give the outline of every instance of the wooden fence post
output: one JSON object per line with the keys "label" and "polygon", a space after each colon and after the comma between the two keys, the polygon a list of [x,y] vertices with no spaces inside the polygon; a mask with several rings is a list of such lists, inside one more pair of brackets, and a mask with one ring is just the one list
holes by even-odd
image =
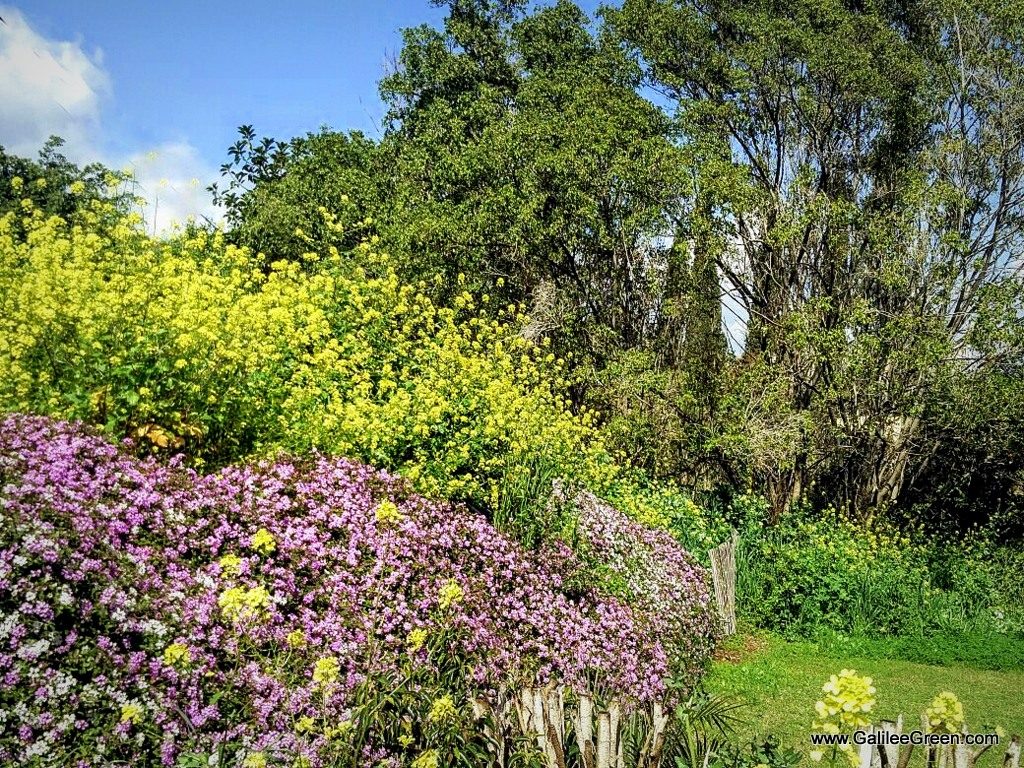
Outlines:
{"label": "wooden fence post", "polygon": [[735,555],[739,540],[738,532],[733,528],[730,540],[719,545],[709,551],[716,602],[723,620],[725,635],[732,635],[736,633],[735,595],[736,591],[736,564]]}
{"label": "wooden fence post", "polygon": [[1013,735],[1006,750],[1003,761],[1003,768],[1019,768],[1020,764],[1021,748],[1021,737],[1018,735]]}

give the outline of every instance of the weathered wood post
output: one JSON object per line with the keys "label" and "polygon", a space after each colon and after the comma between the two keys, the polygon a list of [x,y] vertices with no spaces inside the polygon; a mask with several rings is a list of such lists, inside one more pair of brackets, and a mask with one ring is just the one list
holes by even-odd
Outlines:
{"label": "weathered wood post", "polygon": [[1015,734],[1012,737],[1004,755],[1003,764],[1003,768],[1020,768],[1021,746],[1021,737]]}
{"label": "weathered wood post", "polygon": [[736,551],[739,541],[738,531],[733,528],[730,540],[719,545],[709,551],[716,602],[723,621],[725,635],[733,635],[736,631],[735,597],[736,593]]}

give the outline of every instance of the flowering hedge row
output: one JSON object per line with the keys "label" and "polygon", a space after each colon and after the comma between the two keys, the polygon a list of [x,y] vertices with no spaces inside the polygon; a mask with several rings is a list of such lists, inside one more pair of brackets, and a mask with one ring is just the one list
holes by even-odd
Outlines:
{"label": "flowering hedge row", "polygon": [[321,456],[232,467],[205,476],[174,461],[141,460],[78,425],[13,414],[0,422],[0,763],[98,766],[118,759],[137,766],[212,754],[247,765],[434,765],[456,740],[473,741],[469,697],[499,688],[553,680],[637,705],[666,699],[669,670],[682,671],[684,690],[707,660],[713,634],[704,573],[663,533],[630,543],[643,530],[608,507],[593,508],[581,516],[582,549],[620,576],[626,592],[655,595],[653,604],[595,591],[583,562],[561,543],[531,553],[497,532],[480,516],[411,494],[403,480],[352,461]]}
{"label": "flowering hedge row", "polygon": [[265,272],[262,261],[226,243],[222,234],[194,230],[162,241],[146,236],[136,220],[95,199],[67,220],[43,214],[26,198],[22,215],[0,215],[0,409],[91,422],[117,438],[131,435],[153,452],[183,451],[191,460],[217,466],[282,449],[298,453],[311,449],[352,457],[401,474],[425,494],[496,507],[502,494],[534,466],[554,467],[558,475],[601,487],[616,472],[590,412],[574,413],[564,394],[563,368],[545,344],[528,343],[519,333],[523,320],[516,306],[484,312],[490,297],[457,296],[450,308],[434,304],[421,286],[404,285],[368,240],[353,252],[341,252],[330,242],[311,243],[305,266],[279,261]]}

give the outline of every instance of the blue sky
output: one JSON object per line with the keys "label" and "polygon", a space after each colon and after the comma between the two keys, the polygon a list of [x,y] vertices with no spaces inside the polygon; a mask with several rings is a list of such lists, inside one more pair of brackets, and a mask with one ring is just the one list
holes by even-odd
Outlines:
{"label": "blue sky", "polygon": [[[214,180],[241,123],[253,124],[259,134],[285,139],[327,126],[340,130],[358,129],[377,137],[385,110],[377,95],[377,83],[401,47],[401,29],[425,23],[440,27],[445,13],[425,0],[270,2],[114,2],[99,0],[0,0],[0,125],[0,144],[13,153],[33,156],[49,134],[59,134],[67,140],[66,154],[78,163],[96,161],[135,172],[144,198],[159,199],[157,230],[196,212],[217,218],[204,187]],[[593,13],[598,0],[585,0],[580,4]]]}
{"label": "blue sky", "polygon": [[98,159],[116,167],[133,166],[149,189],[160,183],[167,200],[188,185],[187,201],[161,203],[171,217],[203,203],[196,189],[213,180],[240,123],[253,123],[259,133],[285,139],[327,125],[341,130],[358,129],[376,136],[384,111],[375,88],[390,59],[400,50],[400,28],[426,23],[440,26],[444,13],[424,0],[388,2],[163,2],[94,2],[43,0],[4,4],[0,4],[0,79],[0,143],[10,151],[31,155],[51,132],[68,138],[68,155],[79,161]]}
{"label": "blue sky", "polygon": [[49,40],[76,41],[87,54],[98,48],[112,84],[111,102],[104,105],[104,129],[112,148],[119,151],[170,140],[187,140],[205,156],[219,161],[240,122],[253,122],[261,132],[288,137],[328,124],[341,129],[355,128],[374,133],[383,113],[375,88],[389,56],[399,51],[401,28],[427,22],[439,25],[444,13],[424,0],[392,2],[206,2],[69,2],[65,0],[36,0],[13,5],[40,36]]}

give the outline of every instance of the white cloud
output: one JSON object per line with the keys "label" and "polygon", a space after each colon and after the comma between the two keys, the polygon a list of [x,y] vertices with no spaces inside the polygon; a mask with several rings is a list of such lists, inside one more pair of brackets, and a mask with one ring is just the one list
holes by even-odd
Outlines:
{"label": "white cloud", "polygon": [[135,153],[114,167],[132,171],[138,186],[138,194],[149,202],[144,213],[149,232],[162,232],[184,222],[190,216],[217,221],[222,213],[213,206],[206,188],[216,172],[204,162],[194,147],[186,142],[168,142],[148,151]]}
{"label": "white cloud", "polygon": [[182,222],[189,216],[221,218],[204,188],[216,177],[216,170],[202,159],[194,147],[183,141],[171,141],[125,154],[114,154],[104,151],[102,108],[112,97],[111,80],[103,65],[102,51],[86,54],[80,42],[50,40],[37,33],[18,10],[0,5],[0,89],[0,144],[11,153],[33,158],[49,136],[58,134],[67,142],[62,151],[76,163],[100,162],[114,169],[131,168],[137,177],[139,194],[149,202],[145,213],[149,230],[164,231],[174,222]]}
{"label": "white cloud", "polygon": [[5,23],[0,24],[0,142],[12,153],[33,156],[50,134],[60,135],[79,150],[88,149],[99,127],[101,102],[110,94],[110,80],[102,64],[102,53],[98,50],[91,56],[84,51],[79,43],[46,40],[33,30],[18,10],[0,6],[0,15]]}

